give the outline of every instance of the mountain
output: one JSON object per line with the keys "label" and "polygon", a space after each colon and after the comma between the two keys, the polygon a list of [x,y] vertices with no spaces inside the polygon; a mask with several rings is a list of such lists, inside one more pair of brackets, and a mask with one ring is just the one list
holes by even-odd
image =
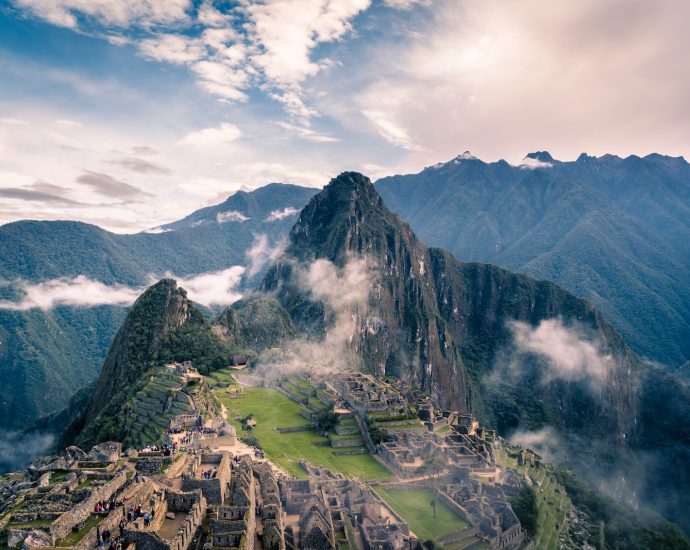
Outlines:
{"label": "mountain", "polygon": [[375,186],[390,208],[408,221],[423,241],[445,248],[464,261],[488,262],[538,278],[555,282],[598,307],[640,355],[675,367],[690,358],[690,185],[690,166],[684,159],[653,155],[623,159],[609,154],[599,158],[583,155],[573,162],[557,162],[546,151],[528,155],[522,166],[512,166],[504,161],[486,163],[468,154],[412,174],[379,179]]}
{"label": "mountain", "polygon": [[88,400],[78,418],[74,420],[64,433],[61,441],[62,445],[74,442],[79,445],[87,446],[109,440],[131,442],[128,419],[135,414],[138,393],[166,362],[191,360],[201,373],[229,365],[236,350],[229,346],[214,334],[210,324],[199,309],[187,298],[186,292],[170,279],[163,279],[146,290],[131,307],[123,324],[117,333]]}
{"label": "mountain", "polygon": [[475,414],[483,424],[495,427],[502,436],[524,435],[598,486],[621,495],[625,489],[690,530],[684,510],[690,503],[690,479],[686,466],[690,457],[690,391],[674,374],[663,368],[641,363],[599,311],[589,303],[550,282],[536,280],[487,264],[458,262],[448,251],[427,247],[402,220],[388,209],[369,180],[356,172],[340,174],[302,210],[288,237],[284,250],[266,274],[258,290],[221,313],[215,323],[209,323],[172,280],[163,280],[147,290],[134,304],[117,335],[88,402],[70,406],[82,412],[60,440],[84,445],[111,438],[140,441],[132,436],[140,404],[165,362],[190,360],[204,373],[228,364],[244,345],[257,351],[280,346],[287,354],[270,354],[265,368],[279,368],[280,362],[293,356],[314,368],[329,368],[332,361],[383,376],[399,377],[432,394],[445,407]]}
{"label": "mountain", "polygon": [[[217,206],[201,210],[184,219],[159,229],[160,233],[114,234],[93,225],[64,221],[21,221],[0,226],[0,299],[18,299],[21,295],[21,283],[42,283],[50,280],[83,276],[110,285],[142,286],[149,284],[151,276],[161,276],[168,272],[181,276],[224,269],[247,262],[245,255],[258,234],[265,234],[270,244],[279,241],[289,230],[299,210],[317,190],[290,185],[272,184],[251,192],[239,191]],[[126,307],[105,305],[91,308],[63,306],[47,310],[35,308],[23,311],[0,309],[0,423],[4,430],[22,429],[30,425],[40,416],[56,412],[66,405],[71,395],[95,379],[116,333],[127,312]]]}
{"label": "mountain", "polygon": [[[524,425],[536,428],[548,423],[569,436],[589,437],[594,432],[614,448],[635,430],[633,418],[636,410],[635,377],[640,365],[619,335],[591,305],[551,283],[538,281],[486,264],[461,263],[445,250],[427,248],[401,219],[389,211],[369,180],[358,173],[345,173],[336,178],[305,207],[289,235],[285,253],[265,276],[260,290],[278,298],[302,332],[320,337],[328,333],[334,314],[306,288],[303,275],[316,260],[327,260],[343,271],[352,258],[364,258],[370,273],[372,289],[364,304],[349,309],[346,315],[357,320],[348,346],[359,368],[376,374],[399,376],[433,394],[443,406],[477,414],[484,423],[496,426],[503,434]],[[553,318],[585,327],[611,357],[602,389],[594,399],[584,384],[556,381],[542,387],[527,380],[516,394],[514,387],[494,383],[491,375],[500,368],[500,355],[513,341],[510,321],[523,321],[532,326]]]}
{"label": "mountain", "polygon": [[181,276],[224,269],[232,265],[245,264],[245,251],[251,247],[255,234],[264,233],[271,240],[282,237],[294,222],[295,215],[318,190],[290,185],[272,184],[251,192],[239,191],[217,206],[200,210],[181,220],[156,229],[157,233],[144,232],[124,235],[111,233],[93,225],[76,222],[50,221],[21,221],[0,226],[0,247],[4,252],[0,268],[0,279],[11,281],[17,278],[33,282],[62,277],[75,277],[81,275],[109,284],[139,285],[148,283],[151,275],[163,275],[166,271]]}
{"label": "mountain", "polygon": [[[483,424],[495,426],[501,435],[521,434],[553,454],[553,459],[571,466],[595,484],[617,494],[635,495],[687,529],[690,525],[681,510],[690,505],[687,463],[690,458],[690,391],[665,369],[641,363],[620,335],[590,303],[549,282],[539,281],[487,264],[458,262],[448,251],[426,247],[405,222],[387,208],[369,180],[357,173],[345,173],[336,178],[304,208],[290,233],[284,253],[265,276],[260,290],[279,300],[302,332],[323,345],[323,358],[333,351],[333,334],[342,331],[341,320],[353,320],[339,344],[346,364],[380,375],[397,376],[433,394],[444,406],[476,414]],[[367,266],[370,285],[366,299],[341,307],[338,298],[353,291],[348,284],[357,258]],[[332,263],[342,276],[335,282],[326,277],[324,263]],[[324,283],[332,288],[332,294],[324,291]]]}

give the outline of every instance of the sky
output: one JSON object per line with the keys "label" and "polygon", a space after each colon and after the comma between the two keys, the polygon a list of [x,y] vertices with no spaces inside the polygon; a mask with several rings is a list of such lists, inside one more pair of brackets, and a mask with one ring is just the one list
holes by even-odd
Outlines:
{"label": "sky", "polygon": [[358,170],[373,178],[417,171],[468,150],[481,159],[518,163],[530,151],[547,150],[562,161],[576,158],[580,153],[629,155],[656,152],[677,156],[690,154],[690,62],[689,3],[685,0],[312,0],[0,0],[0,224],[20,219],[71,219],[94,223],[115,232],[136,232],[178,219],[202,206],[218,203],[237,190],[279,182],[321,187],[343,170]]}

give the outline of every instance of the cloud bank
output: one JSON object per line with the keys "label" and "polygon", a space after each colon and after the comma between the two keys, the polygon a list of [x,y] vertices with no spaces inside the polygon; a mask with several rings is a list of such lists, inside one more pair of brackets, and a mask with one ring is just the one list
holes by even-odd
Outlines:
{"label": "cloud bank", "polygon": [[221,224],[231,222],[243,222],[251,219],[238,211],[226,211],[217,213],[216,218],[217,223]]}
{"label": "cloud bank", "polygon": [[274,210],[266,217],[265,221],[269,222],[278,221],[294,215],[300,211],[296,208],[292,207],[286,207],[281,210]]}
{"label": "cloud bank", "polygon": [[62,278],[50,280],[42,283],[32,284],[22,281],[13,283],[23,295],[20,301],[15,302],[6,300],[0,301],[0,309],[23,311],[33,309],[49,310],[55,307],[62,306],[92,307],[102,305],[120,305],[124,306],[133,303],[143,290],[142,288],[132,288],[120,285],[106,285],[88,278],[82,275],[72,278]]}
{"label": "cloud bank", "polygon": [[[540,322],[536,328],[522,322],[512,321],[509,326],[512,332],[517,352],[531,354],[542,358],[547,368],[543,375],[543,384],[555,379],[567,381],[577,381],[587,383],[593,391],[598,391],[606,381],[610,368],[612,357],[603,353],[598,344],[587,338],[581,328],[577,326],[566,327],[560,319],[547,319]],[[512,369],[519,368],[520,363],[519,359],[512,363]]]}
{"label": "cloud bank", "polygon": [[[60,306],[83,307],[94,307],[104,305],[129,306],[145,291],[146,287],[130,287],[122,285],[107,285],[81,275],[73,278],[59,278],[40,283],[31,283],[19,280],[2,285],[11,286],[22,296],[17,300],[0,300],[0,309],[18,311],[25,311],[33,309],[49,310]],[[165,277],[175,278],[180,286],[186,290],[190,299],[205,306],[222,305],[230,305],[243,296],[238,289],[246,268],[242,266],[233,266],[227,269],[185,277],[177,277],[171,273],[166,273]],[[151,285],[160,277],[151,276]]]}

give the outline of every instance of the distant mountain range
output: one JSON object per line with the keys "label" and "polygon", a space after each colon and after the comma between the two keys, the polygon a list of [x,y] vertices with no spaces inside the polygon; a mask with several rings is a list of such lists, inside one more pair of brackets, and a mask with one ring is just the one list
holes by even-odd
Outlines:
{"label": "distant mountain range", "polygon": [[403,217],[427,244],[446,248],[463,261],[489,262],[542,279],[552,280],[598,307],[640,355],[674,367],[690,358],[690,166],[684,159],[655,155],[621,158],[611,155],[596,158],[583,154],[574,162],[559,162],[544,151],[528,155],[524,164],[518,168],[503,161],[487,163],[466,154],[413,175],[387,177],[377,182],[377,189],[388,206]]}
{"label": "distant mountain range", "polygon": [[[413,175],[387,177],[374,184],[388,207],[403,218],[426,244],[449,249],[459,260],[487,262],[555,282],[598,307],[637,353],[674,369],[690,359],[690,165],[682,159],[656,155],[622,158],[609,155],[597,158],[583,155],[574,162],[559,162],[544,151],[528,155],[520,167],[501,161],[487,164],[467,153]],[[0,280],[37,282],[81,275],[109,284],[141,286],[168,272],[180,277],[247,263],[246,254],[257,234],[265,234],[272,244],[285,237],[303,207],[318,190],[291,185],[271,184],[251,192],[240,191],[221,204],[196,211],[181,220],[135,235],[117,235],[84,223],[23,221],[0,226]],[[80,308],[62,306],[51,310],[0,311],[0,421],[5,429],[20,429],[31,423],[35,417],[59,410],[74,392],[94,379],[127,309],[118,305]],[[15,287],[0,285],[0,300],[18,296]],[[242,283],[248,289],[261,279],[259,273]]]}

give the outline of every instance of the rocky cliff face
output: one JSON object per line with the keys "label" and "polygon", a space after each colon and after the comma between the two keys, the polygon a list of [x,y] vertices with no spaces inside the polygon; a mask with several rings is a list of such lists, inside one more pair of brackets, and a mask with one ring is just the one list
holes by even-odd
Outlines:
{"label": "rocky cliff face", "polygon": [[254,294],[237,302],[222,312],[216,321],[215,327],[225,341],[240,348],[247,348],[258,352],[267,348],[276,347],[297,336],[298,332],[288,313],[276,299],[260,294]]}
{"label": "rocky cliff face", "polygon": [[[302,275],[315,260],[328,260],[342,271],[353,258],[366,262],[369,272],[369,290],[367,302],[350,307],[344,316],[356,320],[346,342],[348,354],[354,355],[357,367],[381,375],[397,375],[430,392],[445,406],[478,414],[483,420],[506,429],[551,424],[564,433],[585,435],[592,427],[612,445],[621,445],[634,429],[636,410],[635,392],[637,360],[619,336],[590,304],[547,282],[539,282],[489,265],[460,263],[448,252],[427,248],[404,222],[388,210],[368,179],[357,173],[344,173],[334,180],[305,207],[290,234],[285,253],[268,272],[260,289],[278,298],[301,330],[317,339],[329,333],[337,315],[306,286]],[[501,379],[501,359],[512,346],[511,321],[521,321],[532,327],[546,319],[561,319],[564,324],[580,324],[611,358],[595,396],[585,381],[564,381],[557,378],[537,386],[533,375],[506,386]],[[534,369],[545,371],[545,366],[537,364]]]}

